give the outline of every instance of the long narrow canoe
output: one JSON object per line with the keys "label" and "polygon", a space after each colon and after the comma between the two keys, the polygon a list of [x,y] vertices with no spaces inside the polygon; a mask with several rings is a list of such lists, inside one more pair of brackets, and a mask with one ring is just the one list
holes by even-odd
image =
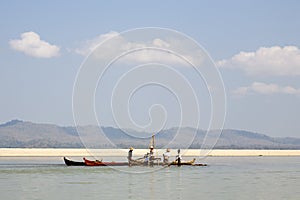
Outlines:
{"label": "long narrow canoe", "polygon": [[[195,163],[196,159],[195,158],[189,161],[183,161],[179,164],[182,165],[198,166],[207,166],[207,164],[199,163]],[[173,161],[173,162],[168,165],[178,165],[178,162],[177,161]]]}
{"label": "long narrow canoe", "polygon": [[66,165],[69,166],[86,166],[85,162],[71,161],[73,160],[68,159],[65,157],[63,158]]}
{"label": "long narrow canoe", "polygon": [[105,162],[97,160],[93,161],[89,160],[85,158],[83,158],[86,166],[128,166],[128,163],[126,162]]}
{"label": "long narrow canoe", "polygon": [[[85,162],[73,161],[65,157],[63,157],[64,161],[67,166],[126,166],[129,164],[126,162],[110,162],[94,161],[89,160],[83,157],[84,161]],[[193,159],[193,160],[181,162],[181,165],[201,166],[208,166],[205,164],[198,163],[194,163],[195,161],[195,159]],[[148,166],[148,164],[146,164],[140,161],[137,161],[132,163],[132,166]],[[173,162],[168,165],[177,165],[177,162]],[[162,163],[158,163],[160,164],[154,164],[154,166],[157,165],[165,165]]]}
{"label": "long narrow canoe", "polygon": [[[197,163],[195,163],[196,159],[194,157],[194,159],[187,161],[181,161],[181,164],[179,165],[183,165],[198,166],[207,166],[207,164]],[[131,165],[134,166],[148,166],[149,164],[139,160],[135,160],[133,161],[132,161]],[[165,166],[178,165],[178,162],[176,161],[174,161],[170,163],[169,164],[156,162],[152,165],[154,166]]]}
{"label": "long narrow canoe", "polygon": [[[195,158],[189,161],[182,161],[181,160],[180,165],[193,165],[194,164],[196,159]],[[178,162],[176,161],[174,161],[169,164],[170,165],[178,165]]]}

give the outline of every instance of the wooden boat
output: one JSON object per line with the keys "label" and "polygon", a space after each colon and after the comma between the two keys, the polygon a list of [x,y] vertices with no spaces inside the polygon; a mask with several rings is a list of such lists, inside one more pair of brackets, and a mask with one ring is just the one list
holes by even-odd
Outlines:
{"label": "wooden boat", "polygon": [[[195,163],[196,159],[194,157],[194,159],[187,161],[183,161],[182,160],[181,165],[198,166],[207,166],[207,164],[197,163]],[[135,160],[131,161],[131,166],[148,166],[151,164],[146,162],[144,162],[140,160]],[[178,164],[178,162],[176,161],[174,161],[168,164],[160,162],[154,162],[152,166],[172,166],[170,165],[177,166]],[[161,160],[159,159],[161,158],[157,159],[157,160]]]}
{"label": "wooden boat", "polygon": [[[126,166],[129,164],[126,162],[104,162],[96,160],[97,161],[92,161],[85,158],[83,158],[84,160],[84,162],[73,161],[65,157],[64,156],[64,161],[67,166]],[[193,160],[181,162],[181,165],[200,166],[207,166],[207,164],[195,163],[194,164],[195,160],[194,158]],[[131,166],[147,166],[150,164],[144,163],[144,162],[140,160],[136,160],[131,163]],[[159,163],[155,163],[154,166],[158,166],[156,165],[163,166],[167,164]],[[177,165],[177,162],[173,161],[173,162],[168,165]]]}
{"label": "wooden boat", "polygon": [[207,166],[207,164],[199,163],[196,163],[192,164],[192,166]]}
{"label": "wooden boat", "polygon": [[73,160],[68,159],[65,157],[63,157],[64,161],[67,166],[86,166],[85,162],[71,161]]}
{"label": "wooden boat", "polygon": [[83,158],[84,160],[85,165],[88,166],[128,166],[128,163],[126,162],[105,162],[97,160],[93,161],[89,160],[85,158]]}
{"label": "wooden boat", "polygon": [[130,163],[131,166],[156,166],[163,165],[163,163],[159,161],[161,161],[161,158],[154,158],[154,161],[153,159],[152,163],[149,161],[145,161],[145,158],[139,158],[135,160],[132,160]]}
{"label": "wooden boat", "polygon": [[[196,160],[195,158],[189,161],[181,161],[181,165],[194,165],[194,164]],[[176,161],[174,161],[169,164],[170,165],[178,165],[178,162]]]}

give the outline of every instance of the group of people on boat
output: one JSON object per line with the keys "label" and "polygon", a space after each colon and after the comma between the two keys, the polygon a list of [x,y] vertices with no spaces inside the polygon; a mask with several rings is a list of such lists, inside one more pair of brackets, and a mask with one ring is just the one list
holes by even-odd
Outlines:
{"label": "group of people on boat", "polygon": [[[128,157],[128,162],[129,166],[131,166],[138,163],[140,164],[152,166],[154,165],[155,161],[157,161],[157,164],[161,159],[154,156],[154,147],[151,145],[149,148],[149,152],[146,153],[143,158],[141,158],[134,160],[133,157],[133,152],[134,148],[132,147],[129,148]],[[163,165],[169,165],[170,163],[169,159],[171,155],[170,149],[168,147],[165,152],[163,154]],[[178,149],[177,153],[178,153],[174,162],[176,162],[178,166],[180,166],[182,158],[181,159],[180,149]]]}
{"label": "group of people on boat", "polygon": [[195,158],[191,160],[187,161],[183,161],[180,153],[180,149],[177,150],[177,154],[174,160],[170,162],[171,151],[168,147],[166,150],[163,154],[162,156],[164,161],[160,163],[161,159],[160,157],[155,157],[154,153],[154,149],[155,143],[154,136],[153,134],[149,145],[149,152],[147,152],[142,158],[134,159],[133,158],[133,152],[134,148],[130,146],[129,150],[127,158],[128,158],[128,163],[126,162],[104,162],[101,160],[94,160],[94,161],[83,158],[85,162],[77,162],[69,160],[68,159],[64,157],[64,162],[65,160],[66,165],[70,166],[74,165],[79,166],[122,166],[126,165],[133,166],[154,166],[154,164],[166,166],[175,165],[179,166],[184,165],[202,166],[206,166],[206,164],[200,164],[194,163],[196,159]]}

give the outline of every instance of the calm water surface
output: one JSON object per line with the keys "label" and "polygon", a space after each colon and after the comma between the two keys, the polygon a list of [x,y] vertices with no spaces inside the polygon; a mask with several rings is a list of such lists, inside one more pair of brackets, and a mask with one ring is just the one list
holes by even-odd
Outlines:
{"label": "calm water surface", "polygon": [[[268,199],[272,200],[277,199],[300,199],[300,157],[209,157],[200,161],[206,163],[210,166],[204,167],[195,167],[187,166],[177,167],[173,166],[168,168],[154,167],[152,172],[141,172],[152,170],[152,168],[144,167],[117,167],[113,168],[107,167],[66,167],[63,163],[62,158],[57,158],[53,157],[49,158],[42,157],[28,158],[10,158],[0,157],[0,193],[1,199],[20,199],[24,200],[43,199],[47,200],[58,199],[220,199],[224,200],[229,199],[237,199],[241,200],[248,199]],[[113,159],[108,157],[106,160]]]}

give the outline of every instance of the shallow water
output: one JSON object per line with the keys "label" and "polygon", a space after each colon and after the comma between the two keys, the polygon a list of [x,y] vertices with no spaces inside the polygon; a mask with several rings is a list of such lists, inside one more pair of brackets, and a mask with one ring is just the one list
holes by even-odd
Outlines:
{"label": "shallow water", "polygon": [[[0,185],[1,199],[120,199],[230,199],[300,199],[300,157],[209,157],[200,161],[208,164],[208,167],[193,167],[189,166],[175,167],[126,167],[128,166],[109,168],[111,167],[68,167],[63,164],[62,158],[52,157],[0,157]],[[104,160],[117,160],[117,158],[107,158]],[[76,160],[80,158],[72,158]]]}

